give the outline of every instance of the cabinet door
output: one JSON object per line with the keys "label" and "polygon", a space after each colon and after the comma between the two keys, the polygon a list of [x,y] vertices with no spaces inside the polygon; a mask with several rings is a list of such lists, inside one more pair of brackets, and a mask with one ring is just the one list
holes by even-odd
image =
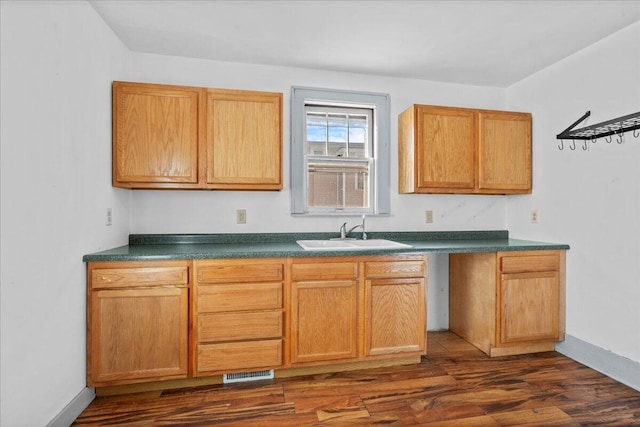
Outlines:
{"label": "cabinet door", "polygon": [[475,114],[473,110],[443,107],[423,106],[418,106],[416,110],[417,131],[416,136],[417,185],[418,189],[440,192],[472,192],[475,185],[475,169],[476,133]]}
{"label": "cabinet door", "polygon": [[530,193],[532,188],[531,179],[532,172],[531,149],[531,115],[526,113],[488,112],[479,112],[478,187],[480,191],[494,191],[500,193]]}
{"label": "cabinet door", "polygon": [[554,341],[558,339],[559,317],[559,276],[558,271],[546,271],[542,272],[513,273],[502,274],[499,294],[500,298],[499,325],[498,336],[502,344],[532,341]]}
{"label": "cabinet door", "polygon": [[140,188],[160,188],[197,187],[199,179],[199,142],[200,138],[199,123],[200,102],[203,89],[190,87],[117,82],[113,82],[113,185],[117,187]]}
{"label": "cabinet door", "polygon": [[143,288],[123,290],[101,290],[91,292],[89,322],[88,385],[93,386],[130,383],[145,380],[160,380],[187,377],[188,347],[187,343],[188,325],[188,288]]}
{"label": "cabinet door", "polygon": [[207,96],[206,144],[207,148],[207,187],[223,189],[251,189],[278,190],[282,188],[282,93],[275,93],[208,89]]}
{"label": "cabinet door", "polygon": [[419,352],[424,353],[425,349],[425,280],[417,278],[411,279],[390,279],[366,280],[365,333],[365,352],[367,356],[383,355],[412,352]]}
{"label": "cabinet door", "polygon": [[291,362],[296,363],[353,358],[357,357],[357,280],[328,280],[309,282],[293,282],[292,287],[292,303]]}

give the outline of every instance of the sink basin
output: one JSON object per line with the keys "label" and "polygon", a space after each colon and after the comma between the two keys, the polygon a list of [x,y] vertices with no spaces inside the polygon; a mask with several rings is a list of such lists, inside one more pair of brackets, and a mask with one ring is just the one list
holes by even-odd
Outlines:
{"label": "sink basin", "polygon": [[297,242],[299,246],[306,250],[330,250],[351,249],[354,247],[346,241],[340,240],[298,240]]}
{"label": "sink basin", "polygon": [[305,250],[319,250],[328,251],[351,250],[364,250],[387,249],[392,249],[411,248],[412,246],[394,241],[383,239],[371,239],[367,240],[298,240],[297,244]]}

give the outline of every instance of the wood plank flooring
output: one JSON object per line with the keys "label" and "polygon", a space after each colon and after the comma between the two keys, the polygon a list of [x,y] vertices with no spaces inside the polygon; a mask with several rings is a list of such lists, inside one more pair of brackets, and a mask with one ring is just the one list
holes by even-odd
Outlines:
{"label": "wood plank flooring", "polygon": [[96,398],[75,422],[74,426],[314,426],[426,426],[431,427],[462,426],[640,426],[640,393],[555,352],[541,353],[530,355],[489,358],[469,344],[450,332],[428,332],[428,356],[418,365],[385,368],[264,381],[246,384],[218,385],[178,390]]}

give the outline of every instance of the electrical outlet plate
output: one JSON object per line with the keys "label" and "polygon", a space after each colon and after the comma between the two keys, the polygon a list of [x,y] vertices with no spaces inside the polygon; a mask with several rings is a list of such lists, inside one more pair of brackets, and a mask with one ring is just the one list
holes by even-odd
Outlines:
{"label": "electrical outlet plate", "polygon": [[433,223],[433,211],[431,210],[425,210],[425,222],[428,223]]}
{"label": "electrical outlet plate", "polygon": [[112,209],[113,208],[106,208],[105,221],[105,225],[107,226],[111,226],[113,222]]}
{"label": "electrical outlet plate", "polygon": [[539,223],[539,214],[537,210],[531,210],[530,215],[530,219],[532,224],[536,224]]}
{"label": "electrical outlet plate", "polygon": [[237,209],[236,212],[236,220],[237,224],[246,224],[246,210],[244,209]]}

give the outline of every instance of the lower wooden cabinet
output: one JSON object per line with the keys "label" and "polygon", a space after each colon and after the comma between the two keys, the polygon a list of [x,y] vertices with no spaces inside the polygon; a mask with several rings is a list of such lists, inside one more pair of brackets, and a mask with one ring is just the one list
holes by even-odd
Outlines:
{"label": "lower wooden cabinet", "polygon": [[365,337],[364,342],[365,356],[377,356],[400,355],[407,353],[426,354],[426,260],[412,260],[384,261],[374,261],[365,263]]}
{"label": "lower wooden cabinet", "polygon": [[293,260],[291,268],[291,362],[293,366],[320,363],[339,363],[426,354],[426,258],[422,256],[390,256],[338,258]]}
{"label": "lower wooden cabinet", "polygon": [[[389,360],[415,360],[426,353],[426,255],[401,254],[323,257],[236,259],[88,263],[87,360],[87,383],[93,387],[200,377],[255,370],[309,368],[371,361],[371,365]],[[564,338],[565,251],[531,251],[525,252],[472,253],[450,255],[450,329],[492,356],[552,350],[556,342]]]}
{"label": "lower wooden cabinet", "polygon": [[98,386],[182,378],[186,378],[188,374],[188,296],[189,275],[187,262],[145,263],[88,263],[87,359],[87,382],[89,386]]}
{"label": "lower wooden cabinet", "polygon": [[283,299],[285,262],[281,259],[246,259],[241,260],[197,260],[194,266],[196,282],[192,307],[194,326],[193,335],[194,348],[192,361],[194,376],[202,376],[235,372],[279,368],[283,366],[283,356],[284,310]]}
{"label": "lower wooden cabinet", "polygon": [[335,361],[357,358],[358,328],[358,266],[356,262],[339,262],[335,260],[327,260],[323,262],[312,262],[312,260],[297,260],[292,264],[291,301],[291,361],[293,365],[304,362]]}
{"label": "lower wooden cabinet", "polygon": [[530,251],[516,252],[450,254],[450,329],[491,356],[497,356],[554,350],[556,342],[564,340],[565,306],[565,251]]}

